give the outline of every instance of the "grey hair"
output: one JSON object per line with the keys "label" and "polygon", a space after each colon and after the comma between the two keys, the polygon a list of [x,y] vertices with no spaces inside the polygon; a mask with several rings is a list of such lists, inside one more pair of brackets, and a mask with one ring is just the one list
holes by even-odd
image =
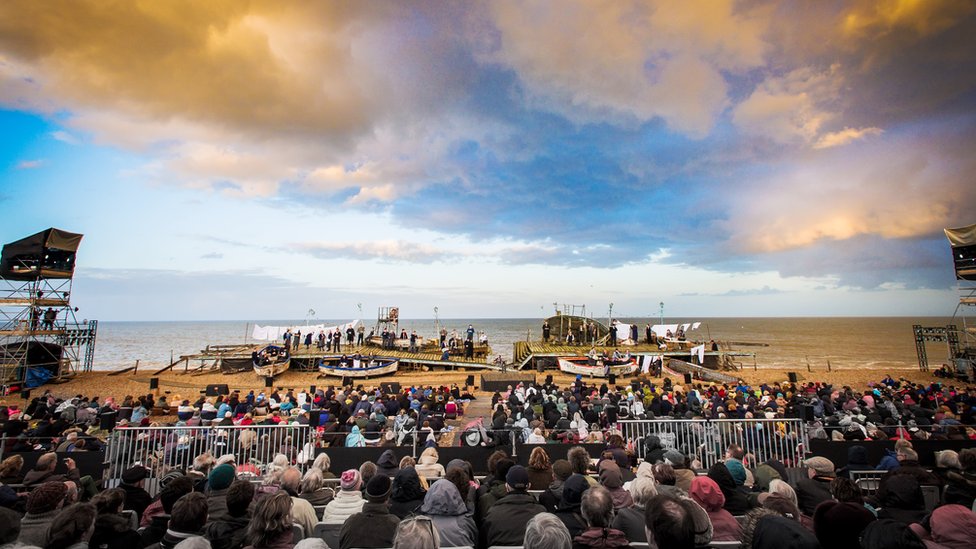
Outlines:
{"label": "grey hair", "polygon": [[591,487],[584,492],[581,502],[581,512],[588,526],[595,527],[605,528],[610,526],[613,520],[613,500],[608,490],[602,486],[598,485]]}
{"label": "grey hair", "polygon": [[177,544],[173,549],[211,549],[211,544],[207,539],[201,536],[194,536],[185,539]]}
{"label": "grey hair", "polygon": [[959,460],[959,454],[953,450],[944,450],[940,452],[936,452],[935,457],[935,463],[937,467],[961,469],[961,464]]}
{"label": "grey hair", "polygon": [[197,456],[193,461],[192,468],[196,471],[204,473],[208,472],[214,465],[216,460],[209,451]]}
{"label": "grey hair", "polygon": [[629,489],[634,501],[634,505],[639,508],[643,509],[651,498],[657,495],[658,493],[654,480],[646,477],[639,477],[630,482]]}
{"label": "grey hair", "polygon": [[324,473],[330,470],[331,464],[331,460],[328,454],[323,452],[317,456],[313,462],[312,466],[318,469]]}
{"label": "grey hair", "polygon": [[282,471],[280,478],[280,485],[282,489],[287,489],[297,493],[302,480],[301,472],[297,469],[293,467],[288,467]]}
{"label": "grey hair", "polygon": [[524,549],[570,549],[572,545],[572,540],[566,526],[559,518],[552,514],[546,512],[537,514],[528,522],[526,526],[523,544]]}
{"label": "grey hair", "polygon": [[425,516],[418,516],[401,521],[397,528],[392,547],[392,549],[440,549],[440,537],[430,518]]}
{"label": "grey hair", "polygon": [[312,467],[304,475],[301,482],[301,493],[312,493],[320,489],[324,485],[324,480],[320,469]]}

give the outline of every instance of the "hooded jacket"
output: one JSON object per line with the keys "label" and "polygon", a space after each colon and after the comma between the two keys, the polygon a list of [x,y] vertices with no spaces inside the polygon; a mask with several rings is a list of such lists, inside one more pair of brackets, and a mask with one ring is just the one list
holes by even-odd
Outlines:
{"label": "hooded jacket", "polygon": [[421,484],[417,471],[412,467],[406,467],[398,472],[393,480],[390,507],[390,512],[402,519],[414,513],[424,503],[425,492]]}
{"label": "hooded jacket", "polygon": [[204,532],[204,536],[210,541],[212,549],[237,549],[244,546],[248,526],[250,522],[249,512],[244,515],[239,517],[232,517],[227,514],[221,516],[215,517],[205,525]]}
{"label": "hooded jacket", "polygon": [[365,502],[360,491],[356,490],[350,491],[340,490],[332,501],[326,506],[322,522],[329,524],[342,524],[350,516],[361,511]]}
{"label": "hooded jacket", "polygon": [[478,539],[478,531],[473,519],[467,515],[467,508],[465,503],[461,498],[456,486],[447,480],[441,479],[433,483],[425,496],[423,504],[420,509],[421,513],[431,518],[440,538],[442,547],[476,546]]}
{"label": "hooded jacket", "polygon": [[819,549],[820,545],[816,537],[798,522],[778,515],[769,515],[761,518],[754,529],[751,548],[756,549]]}
{"label": "hooded jacket", "polygon": [[664,460],[664,455],[665,451],[660,442],[660,438],[656,435],[649,435],[644,439],[645,457],[645,461],[655,464]]}
{"label": "hooded jacket", "polygon": [[562,498],[554,514],[558,518],[562,521],[569,531],[571,539],[583,533],[587,526],[585,521],[582,515],[580,506],[583,493],[589,488],[589,484],[584,476],[574,472],[563,484]]}
{"label": "hooded jacket", "polygon": [[371,501],[364,504],[361,512],[353,514],[344,522],[340,532],[340,538],[339,549],[381,547],[379,548],[392,547],[393,542],[400,519],[391,514],[386,502],[375,502]]}
{"label": "hooded jacket", "polygon": [[429,479],[434,478],[439,478],[445,475],[444,466],[438,463],[439,457],[436,448],[427,448],[422,453],[417,462],[416,469],[418,475],[421,475]]}
{"label": "hooded jacket", "polygon": [[488,547],[497,545],[506,546],[517,546],[523,543],[526,525],[531,518],[540,513],[545,512],[545,508],[537,503],[533,496],[523,491],[509,492],[505,497],[498,500],[488,511],[481,530],[484,540],[484,546]]}
{"label": "hooded jacket", "polygon": [[753,506],[745,493],[736,489],[736,484],[731,474],[724,464],[719,461],[712,465],[707,474],[717,485],[725,498],[724,509],[733,515],[745,515]]}
{"label": "hooded jacket", "polygon": [[389,449],[384,451],[376,463],[377,467],[377,471],[376,474],[380,474],[392,477],[398,473],[399,469],[399,461],[392,450]]}
{"label": "hooded jacket", "polygon": [[893,475],[880,485],[877,496],[881,509],[878,514],[878,518],[888,518],[907,524],[919,522],[926,516],[924,497],[920,485],[913,475]]}
{"label": "hooded jacket", "polygon": [[738,522],[731,513],[724,509],[725,497],[719,487],[714,480],[708,477],[696,477],[692,482],[690,496],[696,502],[706,511],[713,527],[712,541],[736,541],[742,539],[742,529]]}
{"label": "hooded jacket", "polygon": [[970,510],[959,505],[949,504],[938,508],[933,512],[929,520],[930,532],[930,539],[941,546],[950,549],[970,549],[973,545],[973,541],[976,537],[976,515]]}
{"label": "hooded jacket", "polygon": [[631,507],[634,503],[632,497],[629,492],[623,489],[623,482],[621,472],[618,466],[614,463],[606,461],[600,465],[599,481],[609,492],[613,501],[613,506],[614,510]]}

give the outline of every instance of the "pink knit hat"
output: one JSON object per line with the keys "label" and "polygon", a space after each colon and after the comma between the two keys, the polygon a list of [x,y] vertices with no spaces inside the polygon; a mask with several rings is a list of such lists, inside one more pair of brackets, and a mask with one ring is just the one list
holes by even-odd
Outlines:
{"label": "pink knit hat", "polygon": [[344,491],[355,491],[360,489],[361,483],[361,477],[359,471],[355,469],[350,469],[342,473],[340,480],[340,488]]}

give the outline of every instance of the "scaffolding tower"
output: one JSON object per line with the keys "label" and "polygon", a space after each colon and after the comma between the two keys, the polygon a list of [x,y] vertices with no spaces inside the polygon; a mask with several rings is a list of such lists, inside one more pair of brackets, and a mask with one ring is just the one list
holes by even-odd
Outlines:
{"label": "scaffolding tower", "polygon": [[82,235],[51,228],[4,246],[0,258],[0,380],[5,388],[32,388],[51,380],[56,381],[80,371],[91,371],[93,362],[97,324],[95,320],[79,322],[76,317],[77,309],[70,306],[75,258]]}
{"label": "scaffolding tower", "polygon": [[959,300],[953,315],[953,322],[957,325],[961,325],[961,329],[949,333],[952,358],[957,376],[973,379],[976,362],[976,224],[970,226],[944,230],[952,251],[954,271],[956,276]]}

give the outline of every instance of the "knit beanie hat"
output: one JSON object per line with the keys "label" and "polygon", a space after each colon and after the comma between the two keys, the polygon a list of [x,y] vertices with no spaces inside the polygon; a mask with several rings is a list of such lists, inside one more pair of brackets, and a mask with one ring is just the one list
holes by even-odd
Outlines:
{"label": "knit beanie hat", "polygon": [[552,463],[552,469],[554,474],[557,479],[564,481],[569,478],[573,471],[570,463],[564,459],[558,459]]}
{"label": "knit beanie hat", "polygon": [[368,501],[376,503],[382,503],[387,499],[391,491],[392,485],[390,478],[386,475],[381,474],[372,476],[366,486],[365,494]]}
{"label": "knit beanie hat", "polygon": [[234,467],[228,464],[222,464],[214,468],[209,475],[208,485],[211,490],[221,490],[229,488],[235,478],[236,474]]}
{"label": "knit beanie hat", "polygon": [[747,477],[745,468],[741,461],[737,459],[730,459],[723,462],[732,476],[737,486],[742,486],[745,482]]}
{"label": "knit beanie hat", "polygon": [[342,473],[340,480],[340,488],[344,491],[356,491],[360,489],[361,483],[361,477],[359,471],[355,469],[351,469]]}
{"label": "knit beanie hat", "polygon": [[34,514],[40,514],[54,511],[66,496],[67,492],[67,487],[63,482],[55,481],[50,481],[43,484],[34,489],[28,497],[25,508],[27,513]]}

